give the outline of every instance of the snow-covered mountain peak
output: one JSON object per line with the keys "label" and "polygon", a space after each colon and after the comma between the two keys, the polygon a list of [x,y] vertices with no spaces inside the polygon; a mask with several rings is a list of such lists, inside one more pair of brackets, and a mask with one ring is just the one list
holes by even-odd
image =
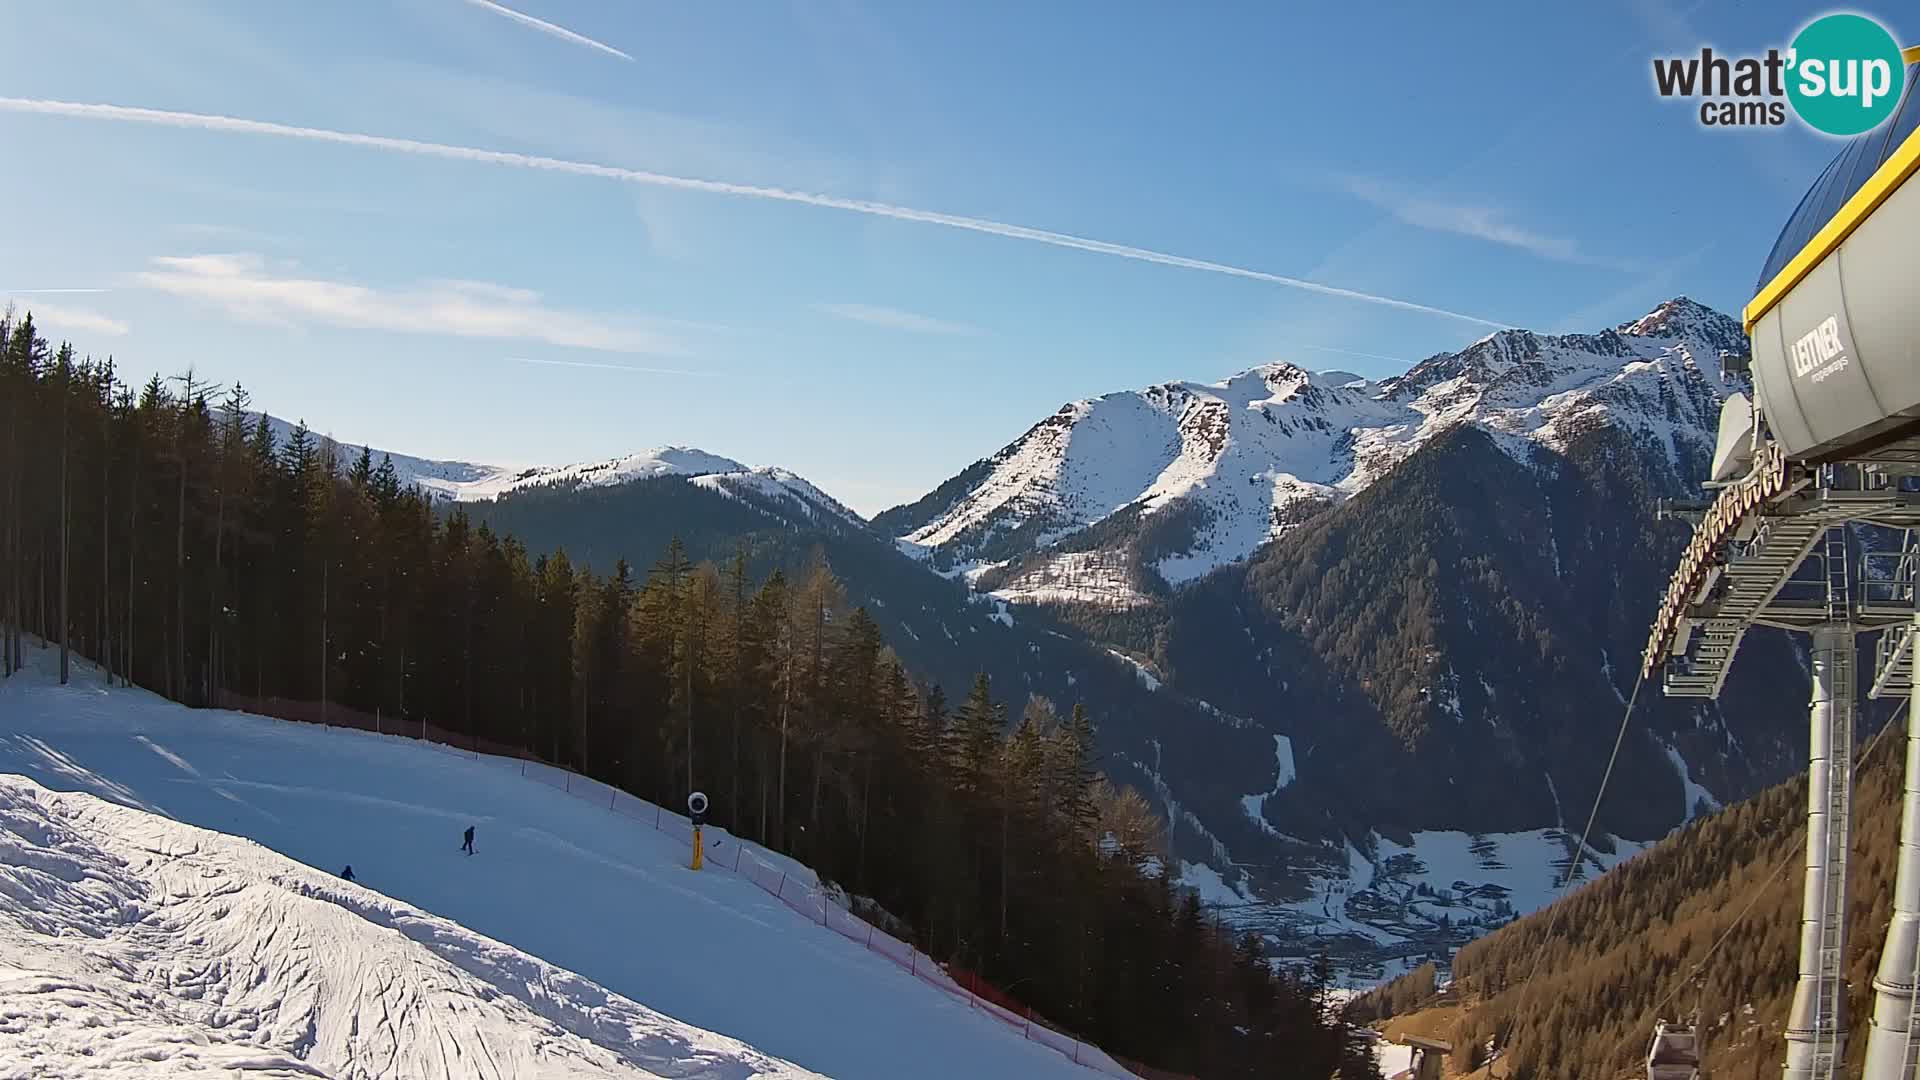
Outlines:
{"label": "snow-covered mountain peak", "polygon": [[[1653,440],[1660,452],[1676,461],[1702,438],[1709,444],[1719,403],[1732,389],[1716,360],[1743,341],[1737,322],[1682,296],[1631,322],[1591,334],[1546,334],[1519,328],[1497,331],[1456,352],[1433,355],[1398,376],[1373,383],[1344,372],[1314,373],[1288,362],[1261,365],[1214,383],[1175,382],[1070,403],[921,503],[881,518],[901,531],[905,547],[967,564],[1002,567],[985,584],[1007,599],[1084,599],[1110,603],[1138,603],[1141,584],[1124,553],[1153,549],[1150,571],[1174,586],[1243,557],[1325,505],[1363,490],[1440,432],[1466,422],[1490,431],[1517,456],[1530,456],[1533,444],[1563,450],[1574,433],[1605,422]],[[1072,539],[1101,524],[1098,541]],[[1151,515],[1172,515],[1148,530]]]}
{"label": "snow-covered mountain peak", "polygon": [[777,467],[743,468],[734,470],[716,471],[692,478],[693,484],[733,497],[747,493],[797,511],[806,518],[837,517],[846,523],[864,526],[864,519],[819,488],[792,471]]}
{"label": "snow-covered mountain peak", "polygon": [[1200,403],[1218,403],[1232,409],[1268,409],[1286,404],[1298,409],[1312,410],[1365,396],[1369,384],[1364,378],[1347,372],[1314,372],[1293,363],[1278,361],[1256,366],[1212,383],[1170,382],[1146,390],[1105,395],[1096,402],[1139,394],[1176,412]]}
{"label": "snow-covered mountain peak", "polygon": [[[822,514],[863,525],[863,518],[791,470],[769,466],[754,467],[695,447],[670,444],[599,461],[555,466],[514,467],[425,458],[373,448],[373,461],[390,458],[401,485],[415,487],[433,499],[454,502],[489,501],[516,491],[542,487],[603,487],[673,476],[731,497],[757,497],[797,511],[810,519]],[[358,453],[358,445],[342,443],[317,431],[311,436],[316,443],[335,443],[337,458],[345,461]],[[270,414],[267,421],[278,445],[285,445],[296,426]]]}
{"label": "snow-covered mountain peak", "polygon": [[1314,381],[1320,385],[1333,387],[1348,388],[1362,387],[1372,381],[1361,375],[1347,370],[1325,370],[1312,373]]}
{"label": "snow-covered mountain peak", "polygon": [[598,462],[523,469],[509,474],[504,470],[476,481],[444,482],[421,477],[420,485],[461,502],[494,498],[516,489],[547,485],[607,486],[664,476],[698,477],[712,474],[745,472],[748,467],[737,461],[690,447],[671,446],[649,449]]}
{"label": "snow-covered mountain peak", "polygon": [[1693,340],[1714,347],[1716,357],[1720,349],[1743,354],[1748,346],[1743,327],[1737,320],[1684,296],[1680,296],[1661,304],[1640,318],[1621,325],[1618,329],[1621,334],[1640,337]]}

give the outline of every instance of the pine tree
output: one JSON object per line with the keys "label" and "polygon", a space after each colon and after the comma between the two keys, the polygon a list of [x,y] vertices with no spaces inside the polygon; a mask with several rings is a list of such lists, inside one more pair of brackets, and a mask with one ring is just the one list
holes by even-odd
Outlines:
{"label": "pine tree", "polygon": [[749,676],[749,658],[751,654],[747,636],[749,619],[747,550],[744,542],[737,546],[728,566],[724,587],[726,611],[725,628],[719,649],[725,669],[726,703],[728,719],[728,765],[729,789],[725,812],[727,820],[736,833],[741,832],[743,762],[742,753],[743,725],[745,718],[745,685]]}
{"label": "pine tree", "polygon": [[798,567],[798,587],[776,563],[756,587],[746,546],[720,571],[673,543],[640,587],[623,560],[604,576],[454,508],[439,508],[363,447],[349,456],[301,423],[280,446],[265,416],[249,417],[238,385],[210,410],[197,374],[175,389],[156,376],[138,391],[118,382],[113,365],[51,352],[26,321],[0,318],[0,674],[16,669],[24,632],[98,658],[122,679],[198,705],[244,691],[258,710],[539,755],[656,801],[677,801],[691,783],[725,792],[733,828],[807,860],[861,908],[989,992],[997,984],[1082,1037],[1161,1066],[1209,1075],[1254,1076],[1282,1055],[1321,1076],[1340,1063],[1337,1032],[1315,1016],[1300,989],[1176,896],[1163,871],[1166,829],[1144,797],[1100,782],[1090,715],[1078,706],[1064,722],[1048,701],[1030,697],[1013,732],[984,674],[952,717],[940,686],[918,684],[868,610],[855,607],[819,550]]}
{"label": "pine tree", "polygon": [[977,674],[967,696],[950,729],[946,752],[960,791],[977,795],[983,790],[1001,734],[1005,727],[1005,707],[993,699],[990,677],[984,671]]}
{"label": "pine tree", "polygon": [[60,415],[59,516],[59,614],[58,633],[60,644],[59,683],[66,686],[70,679],[70,642],[71,620],[69,600],[72,515],[69,477],[70,449],[70,418],[74,359],[71,345],[63,344],[54,359],[59,381],[58,390]]}
{"label": "pine tree", "polygon": [[363,445],[348,475],[349,484],[356,490],[364,492],[371,489],[374,471],[369,447]]}

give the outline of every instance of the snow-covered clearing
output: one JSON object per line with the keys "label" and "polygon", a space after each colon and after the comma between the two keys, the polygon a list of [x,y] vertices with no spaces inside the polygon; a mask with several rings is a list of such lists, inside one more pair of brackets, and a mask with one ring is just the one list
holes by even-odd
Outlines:
{"label": "snow-covered clearing", "polygon": [[[418,910],[419,924],[493,939],[578,975],[579,1001],[615,995],[841,1080],[956,1080],[984,1076],[1085,1078],[1090,1072],[1000,1020],[806,917],[739,874],[686,870],[683,840],[521,775],[518,761],[463,756],[410,740],[268,720],[239,713],[186,709],[139,690],[104,690],[100,673],[82,664],[75,685],[60,689],[48,679],[49,654],[29,646],[30,671],[0,684],[0,773],[20,773],[54,790],[85,792],[201,827],[244,836],[328,874],[350,863],[363,886]],[[380,1059],[364,1061],[359,1076],[413,1075]],[[734,841],[715,830],[709,858],[730,859]],[[476,857],[459,854],[460,832],[476,824]],[[361,889],[335,885],[340,894],[361,898],[363,917],[379,900]],[[543,988],[515,986],[539,1001],[536,1012],[557,1004]],[[804,868],[776,858],[782,870],[804,876]],[[481,1009],[480,998],[447,1008]],[[742,1080],[752,1072],[712,1073]]]}
{"label": "snow-covered clearing", "polygon": [[1676,747],[1662,743],[1662,747],[1672,764],[1683,785],[1685,803],[1682,820],[1689,821],[1703,813],[1712,813],[1722,808],[1720,802],[1706,787],[1695,780],[1691,768]]}
{"label": "snow-covered clearing", "polygon": [[[1523,914],[1540,909],[1559,897],[1570,840],[1560,830],[1533,830],[1513,833],[1476,835],[1451,831],[1432,831],[1413,833],[1413,846],[1407,848],[1376,834],[1377,851],[1371,887],[1381,888],[1390,880],[1408,888],[1423,884],[1436,891],[1453,891],[1463,882],[1470,888],[1491,885],[1504,889],[1516,913]],[[1615,850],[1609,854],[1590,847],[1586,850],[1580,882],[1587,881],[1643,850],[1646,844],[1608,837]],[[1474,851],[1477,843],[1485,854]]]}
{"label": "snow-covered clearing", "polygon": [[1390,1078],[1411,1068],[1413,1048],[1381,1039],[1375,1043],[1375,1057],[1383,1076]]}
{"label": "snow-covered clearing", "polygon": [[1192,863],[1181,859],[1178,863],[1179,872],[1176,879],[1178,884],[1197,893],[1202,904],[1212,908],[1238,906],[1253,903],[1254,899],[1243,891],[1228,884],[1217,870],[1204,863]]}
{"label": "snow-covered clearing", "polygon": [[1276,781],[1271,791],[1255,795],[1242,796],[1241,802],[1244,813],[1266,833],[1276,836],[1280,835],[1267,820],[1264,812],[1267,799],[1278,794],[1296,779],[1297,773],[1290,739],[1283,735],[1274,735],[1276,762]]}
{"label": "snow-covered clearing", "polygon": [[1119,651],[1109,648],[1109,653],[1129,666],[1133,669],[1139,682],[1149,691],[1157,691],[1162,686],[1161,681],[1146,665]]}

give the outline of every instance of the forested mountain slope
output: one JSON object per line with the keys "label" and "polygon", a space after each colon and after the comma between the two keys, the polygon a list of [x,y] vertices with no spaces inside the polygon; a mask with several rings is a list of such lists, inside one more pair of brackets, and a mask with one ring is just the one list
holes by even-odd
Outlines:
{"label": "forested mountain slope", "polygon": [[[1454,1041],[1464,1045],[1503,1031],[1508,1049],[1502,1076],[1607,1080],[1632,1074],[1636,1058],[1643,1061],[1656,1010],[1671,1018],[1699,1009],[1705,1038],[1704,1071],[1718,1079],[1776,1075],[1783,1051],[1784,1024],[1794,989],[1803,883],[1806,785],[1801,776],[1694,823],[1550,909],[1537,912],[1462,949],[1454,963],[1455,996],[1471,1004]],[[1871,984],[1889,919],[1900,816],[1904,730],[1889,730],[1860,765],[1854,807],[1848,967],[1853,1038],[1851,1076],[1858,1076],[1872,998]]]}
{"label": "forested mountain slope", "polygon": [[[570,720],[536,729],[545,755],[634,773],[652,791],[686,787],[687,710],[718,716],[722,731],[778,713],[791,676],[782,670],[736,710],[725,669],[686,676],[685,635],[710,633],[722,656],[779,570],[766,627],[800,623],[841,637],[858,608],[910,684],[954,702],[982,672],[1010,716],[1085,707],[1097,731],[1096,761],[1115,784],[1140,791],[1167,822],[1171,873],[1232,921],[1298,956],[1330,946],[1350,959],[1387,963],[1461,941],[1544,899],[1572,847],[1561,831],[1584,817],[1651,608],[1686,526],[1654,519],[1657,498],[1692,495],[1709,450],[1708,419],[1728,386],[1717,352],[1738,337],[1725,317],[1678,300],[1642,319],[1596,335],[1498,334],[1383,383],[1237,381],[1261,439],[1322,440],[1366,482],[1274,503],[1273,537],[1248,557],[1126,603],[1015,603],[985,574],[955,574],[956,559],[894,541],[795,476],[688,449],[647,452],[596,465],[509,472],[336,448],[302,428],[178,408],[161,383],[108,413],[164,418],[120,428],[79,410],[73,436],[104,447],[111,487],[144,469],[176,491],[141,494],[158,537],[188,522],[188,542],[136,553],[136,582],[174,555],[173,571],[136,589],[133,617],[167,644],[132,661],[179,695],[277,685],[285,697],[340,696],[434,716],[487,738],[520,738],[534,716],[564,707]],[[1805,680],[1799,651],[1780,635],[1753,635],[1722,707],[1648,701],[1617,780],[1636,797],[1604,809],[1594,849],[1579,854],[1580,873],[1598,871],[1696,813],[1784,776],[1795,762]],[[1172,544],[1183,505],[1226,482],[1216,469],[1168,500],[1108,516],[1056,541],[1092,559],[1153,535]],[[1292,411],[1354,396],[1422,418],[1406,430],[1306,421]],[[840,737],[812,731],[814,747],[790,779],[810,815],[842,770]],[[749,739],[728,805],[753,814],[776,804]],[[1193,451],[1250,466],[1262,451],[1233,414]],[[262,572],[291,628],[264,634],[263,611],[231,602]],[[126,578],[111,534],[79,538],[75,563]],[[600,717],[655,699],[660,730],[636,741]],[[121,650],[127,615],[87,598],[95,638]],[[319,498],[305,479],[330,458],[356,499]],[[831,698],[819,658],[796,708],[821,716]],[[607,618],[634,604],[659,626],[690,619],[680,636]],[[276,580],[263,551],[298,553],[298,575]],[[172,448],[188,430],[208,442],[179,469]],[[313,664],[324,640],[379,640]],[[491,500],[447,501],[445,485],[493,492]],[[634,635],[645,661],[618,661],[621,635]],[[404,611],[370,600],[384,589],[407,597]],[[1446,891],[1445,903],[1427,903],[1418,886]]]}
{"label": "forested mountain slope", "polygon": [[[1658,516],[1659,500],[1697,498],[1723,398],[1746,384],[1722,359],[1745,345],[1736,321],[1681,297],[1638,319],[1589,335],[1503,331],[1378,383],[1270,366],[1215,384],[1175,384],[1076,403],[920,501],[875,519],[935,568],[950,567],[1024,617],[1037,608],[1142,661],[1157,679],[1279,740],[1269,783],[1243,789],[1229,818],[1202,815],[1238,865],[1210,864],[1228,887],[1212,893],[1244,925],[1295,929],[1312,921],[1353,941],[1369,931],[1337,918],[1341,911],[1375,927],[1426,924],[1430,941],[1461,940],[1498,919],[1498,908],[1410,905],[1411,873],[1462,894],[1497,886],[1505,899],[1546,896],[1545,882],[1502,875],[1531,851],[1572,849],[1561,830],[1582,826],[1633,681],[1648,619],[1690,527]],[[1691,818],[1785,778],[1799,765],[1807,685],[1802,647],[1782,634],[1751,635],[1722,702],[1678,702],[1647,691],[1614,782],[1626,795],[1601,807],[1598,850],[1581,856],[1585,874]],[[1190,793],[1206,779],[1175,776]]]}
{"label": "forested mountain slope", "polygon": [[[852,589],[824,559],[757,569],[743,556],[698,565],[672,541],[639,574],[617,558],[598,573],[436,504],[364,449],[349,459],[299,426],[282,443],[239,393],[152,379],[136,394],[107,366],[47,345],[25,318],[0,339],[0,639],[7,640],[0,675],[17,669],[28,633],[58,641],[62,682],[74,653],[99,657],[110,675],[194,707],[219,703],[361,726],[429,724],[462,744],[538,755],[669,806],[698,786],[716,795],[716,820],[799,859],[886,912],[929,954],[976,971],[1074,1033],[1160,1068],[1227,1076],[1255,1074],[1280,1048],[1330,1069],[1346,1048],[1305,987],[1261,964],[1257,944],[1220,933],[1169,888],[1150,811],[1096,779],[1103,769],[1128,784],[1127,762],[1096,744],[1158,721],[1150,709],[1106,715],[1094,695],[1030,701],[1021,679],[971,671],[945,694],[919,683],[873,617],[881,599]],[[1121,662],[1082,647],[1053,664],[1061,682],[1126,687],[1137,676]],[[983,625],[920,624],[928,649],[957,648],[961,633],[1017,632],[957,592],[952,607]],[[715,512],[769,521],[746,493],[705,489],[699,476],[680,482]],[[944,586],[857,529],[848,530],[933,588]],[[1169,985],[1201,1008],[1164,1009]],[[1187,705],[1204,730],[1238,731]]]}

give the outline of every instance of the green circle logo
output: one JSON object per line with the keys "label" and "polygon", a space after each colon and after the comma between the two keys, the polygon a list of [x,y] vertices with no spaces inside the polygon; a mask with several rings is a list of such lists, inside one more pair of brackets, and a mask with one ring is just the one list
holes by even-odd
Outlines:
{"label": "green circle logo", "polygon": [[1898,42],[1882,25],[1864,16],[1843,13],[1824,16],[1805,27],[1793,41],[1789,55],[1788,98],[1799,117],[1814,129],[1833,136],[1851,136],[1872,130],[1888,119],[1900,101],[1906,73]]}

